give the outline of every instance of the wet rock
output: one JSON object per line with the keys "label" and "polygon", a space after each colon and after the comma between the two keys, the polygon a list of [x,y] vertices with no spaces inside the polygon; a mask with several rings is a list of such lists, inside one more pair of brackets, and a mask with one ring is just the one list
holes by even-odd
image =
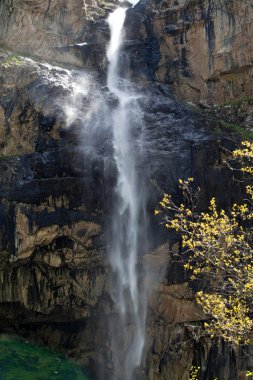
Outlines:
{"label": "wet rock", "polygon": [[109,91],[108,87],[102,87],[101,90],[109,107],[116,108],[119,103],[119,98],[113,93]]}

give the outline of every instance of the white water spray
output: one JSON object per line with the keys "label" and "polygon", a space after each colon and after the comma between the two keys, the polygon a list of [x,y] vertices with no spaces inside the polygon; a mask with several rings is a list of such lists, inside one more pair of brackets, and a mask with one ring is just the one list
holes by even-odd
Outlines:
{"label": "white water spray", "polygon": [[120,51],[124,36],[124,24],[127,8],[118,8],[109,16],[108,21],[111,33],[111,37],[107,52],[107,56],[109,63],[107,82],[108,89],[118,97],[118,105],[113,111],[112,117],[113,139],[114,157],[118,172],[118,179],[115,194],[113,216],[111,226],[111,239],[112,243],[109,254],[110,262],[113,274],[113,297],[116,305],[115,316],[110,326],[113,373],[112,378],[116,380],[133,380],[135,376],[135,371],[141,363],[142,354],[145,337],[145,323],[146,311],[145,292],[141,294],[138,266],[138,257],[140,249],[140,238],[144,224],[142,217],[143,207],[143,197],[136,168],[137,164],[137,153],[139,146],[134,136],[135,130],[141,121],[139,109],[136,102],[137,97],[124,90],[120,84],[119,71],[119,65]]}

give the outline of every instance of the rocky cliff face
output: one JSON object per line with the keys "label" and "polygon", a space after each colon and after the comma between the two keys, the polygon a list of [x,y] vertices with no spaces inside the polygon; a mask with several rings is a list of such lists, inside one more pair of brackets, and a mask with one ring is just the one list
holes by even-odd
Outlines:
{"label": "rocky cliff face", "polygon": [[[36,63],[29,59],[17,58],[2,52],[1,59],[1,98],[0,102],[1,118],[1,156],[0,160],[1,172],[1,262],[0,266],[1,288],[1,329],[14,328],[32,331],[39,322],[41,330],[45,331],[43,342],[60,348],[65,347],[77,347],[71,341],[78,328],[74,328],[72,336],[64,333],[71,322],[86,321],[79,324],[88,323],[98,307],[102,307],[98,301],[103,293],[106,300],[106,285],[107,267],[103,257],[103,210],[105,205],[100,202],[106,197],[107,186],[103,182],[103,168],[100,161],[87,155],[85,160],[81,147],[75,140],[80,137],[77,132],[66,128],[66,116],[62,110],[64,99],[69,99],[71,80],[67,71]],[[59,324],[61,332],[51,326],[54,322]],[[96,317],[92,321],[94,327]],[[88,350],[94,350],[94,346]]]}
{"label": "rocky cliff face", "polygon": [[[112,203],[115,170],[109,133],[106,129],[86,131],[87,116],[98,99],[102,99],[104,106],[114,107],[115,100],[99,82],[95,72],[87,74],[74,70],[70,71],[1,52],[1,127],[0,189],[1,203],[1,258],[0,271],[1,287],[0,310],[2,330],[11,330],[68,353],[95,371],[101,363],[105,376],[110,377],[110,353],[106,348],[106,331],[104,323],[107,317],[113,318],[113,304],[109,294],[110,278],[106,256],[106,226]],[[167,87],[153,85],[144,91],[139,101],[144,113],[145,142],[146,154],[139,168],[141,174],[144,166],[149,180],[148,199],[149,216],[154,238],[152,244],[153,254],[146,256],[147,265],[157,279],[164,272],[170,260],[166,232],[159,228],[151,215],[163,191],[175,189],[177,177],[196,176],[205,191],[205,196],[217,193],[217,182],[224,195],[219,197],[224,204],[232,190],[229,175],[222,163],[223,147],[215,142],[222,137],[206,117],[196,113],[174,101]],[[150,310],[146,351],[148,364],[144,365],[144,379],[162,379],[173,373],[173,380],[187,378],[194,354],[194,339],[189,325],[201,320],[185,278],[180,267],[171,265],[167,275],[169,281],[161,285]],[[187,336],[189,341],[183,356],[174,349],[174,338],[183,343]],[[76,83],[82,83],[82,89],[76,90]],[[224,182],[225,177],[230,185]]]}
{"label": "rocky cliff face", "polygon": [[[108,29],[104,19],[114,3],[103,3],[77,1],[31,1],[5,0],[0,3],[1,24],[0,29],[1,45],[13,51],[0,50],[0,225],[0,282],[1,286],[0,303],[1,329],[14,331],[65,352],[87,366],[95,373],[97,368],[104,368],[104,379],[111,376],[110,352],[106,346],[105,318],[113,318],[113,306],[109,290],[111,281],[106,256],[107,245],[106,226],[112,203],[116,173],[109,131],[105,128],[87,133],[86,124],[95,125],[96,120],[90,124],[90,110],[99,104],[112,109],[117,101],[103,84],[103,71],[106,67],[105,44],[108,39]],[[148,180],[148,202],[149,220],[154,236],[149,253],[145,256],[144,265],[149,265],[156,277],[163,274],[163,279],[150,303],[142,378],[152,380],[188,380],[191,364],[202,364],[202,379],[218,376],[225,379],[243,379],[245,366],[225,347],[219,345],[219,351],[206,340],[201,338],[201,323],[203,316],[194,303],[191,290],[180,266],[169,253],[167,233],[153,219],[153,211],[163,191],[175,192],[178,177],[194,176],[203,189],[202,205],[212,195],[219,195],[220,202],[225,206],[241,191],[231,183],[229,173],[223,165],[224,147],[231,148],[231,141],[227,140],[217,120],[182,105],[174,99],[173,90],[186,99],[196,102],[201,100],[224,101],[230,76],[222,73],[229,63],[225,58],[235,53],[239,36],[245,38],[251,25],[251,8],[247,12],[247,24],[241,33],[247,1],[238,4],[242,16],[234,15],[235,23],[230,21],[229,33],[238,36],[227,45],[230,53],[223,52],[224,65],[214,53],[217,46],[221,49],[225,40],[218,31],[222,16],[224,32],[231,14],[225,11],[231,2],[222,4],[222,11],[202,1],[180,2],[141,2],[135,9],[129,10],[126,22],[126,40],[121,57],[125,68],[121,73],[137,80],[136,90],[142,93],[139,103],[143,113],[143,127],[145,131],[145,156],[138,169],[140,174],[145,170]],[[250,78],[250,48],[246,47],[247,55],[237,54],[242,70],[232,72],[231,97],[250,95],[250,86],[246,92],[246,78]],[[39,62],[42,60],[57,61],[63,65],[68,65],[68,69]],[[37,59],[25,58],[17,55],[17,51],[27,55],[36,55]],[[203,42],[201,50],[196,43],[198,39]],[[240,94],[234,90],[242,82]],[[213,72],[217,73],[216,79],[210,81]],[[93,70],[80,71],[83,66]]]}
{"label": "rocky cliff face", "polygon": [[100,69],[106,65],[105,52],[105,44],[108,39],[108,30],[105,19],[109,12],[115,6],[115,2],[105,1],[107,2],[93,0],[89,1],[77,0],[47,0],[49,1],[35,0],[20,1],[18,0],[2,0],[0,6],[1,21],[0,34],[0,44],[6,48],[18,53],[40,57],[48,61],[54,61],[81,66],[88,63],[95,68]]}
{"label": "rocky cliff face", "polygon": [[[204,0],[178,0],[157,1],[141,2],[134,11],[130,11],[128,22],[130,26],[129,39],[133,41],[149,42],[148,49],[152,64],[151,70],[154,78],[159,81],[171,84],[179,97],[192,102],[223,103],[230,100],[247,96],[252,96],[253,50],[251,35],[253,31],[253,9],[250,1]],[[147,53],[145,59],[147,65]],[[140,56],[141,51],[136,54]]]}
{"label": "rocky cliff face", "polygon": [[[128,70],[124,73],[133,77],[137,80],[154,80],[171,85],[178,96],[190,102],[221,103],[247,96],[252,96],[253,54],[252,38],[253,28],[253,11],[251,1],[223,0],[166,0],[160,1],[152,0],[142,1],[133,9],[129,10],[126,22],[126,35],[125,54],[121,57]],[[45,1],[35,0],[29,1],[3,0],[0,5],[1,22],[0,31],[0,44],[13,51],[38,56],[44,59],[95,68],[103,71],[106,67],[105,46],[109,37],[108,27],[105,20],[109,12],[116,5],[116,1],[51,0]]]}

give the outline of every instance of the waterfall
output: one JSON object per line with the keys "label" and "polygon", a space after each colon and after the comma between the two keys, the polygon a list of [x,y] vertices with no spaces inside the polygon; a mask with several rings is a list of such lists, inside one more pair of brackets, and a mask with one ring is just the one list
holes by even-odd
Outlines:
{"label": "waterfall", "polygon": [[138,259],[142,242],[141,237],[145,234],[144,207],[145,200],[142,181],[137,171],[138,161],[141,154],[141,113],[138,107],[138,95],[130,91],[128,86],[124,86],[124,82],[119,75],[119,56],[124,36],[124,23],[127,9],[120,7],[109,15],[108,20],[111,36],[107,51],[107,56],[109,63],[107,81],[107,87],[118,99],[118,103],[112,112],[112,123],[114,158],[117,168],[118,175],[114,198],[114,206],[112,211],[111,232],[111,245],[109,249],[109,259],[112,271],[113,283],[112,295],[115,305],[115,312],[109,327],[109,331],[111,342],[111,359],[113,370],[112,378],[116,380],[134,380],[135,372],[141,362],[145,336],[146,298],[143,283],[139,278],[140,274]]}

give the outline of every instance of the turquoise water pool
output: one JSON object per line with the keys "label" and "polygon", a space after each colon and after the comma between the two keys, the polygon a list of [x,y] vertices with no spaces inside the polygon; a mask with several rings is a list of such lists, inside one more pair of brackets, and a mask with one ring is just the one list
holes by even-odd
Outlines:
{"label": "turquoise water pool", "polygon": [[49,350],[29,343],[22,340],[6,336],[0,336],[0,380],[91,380],[84,373],[79,366]]}

